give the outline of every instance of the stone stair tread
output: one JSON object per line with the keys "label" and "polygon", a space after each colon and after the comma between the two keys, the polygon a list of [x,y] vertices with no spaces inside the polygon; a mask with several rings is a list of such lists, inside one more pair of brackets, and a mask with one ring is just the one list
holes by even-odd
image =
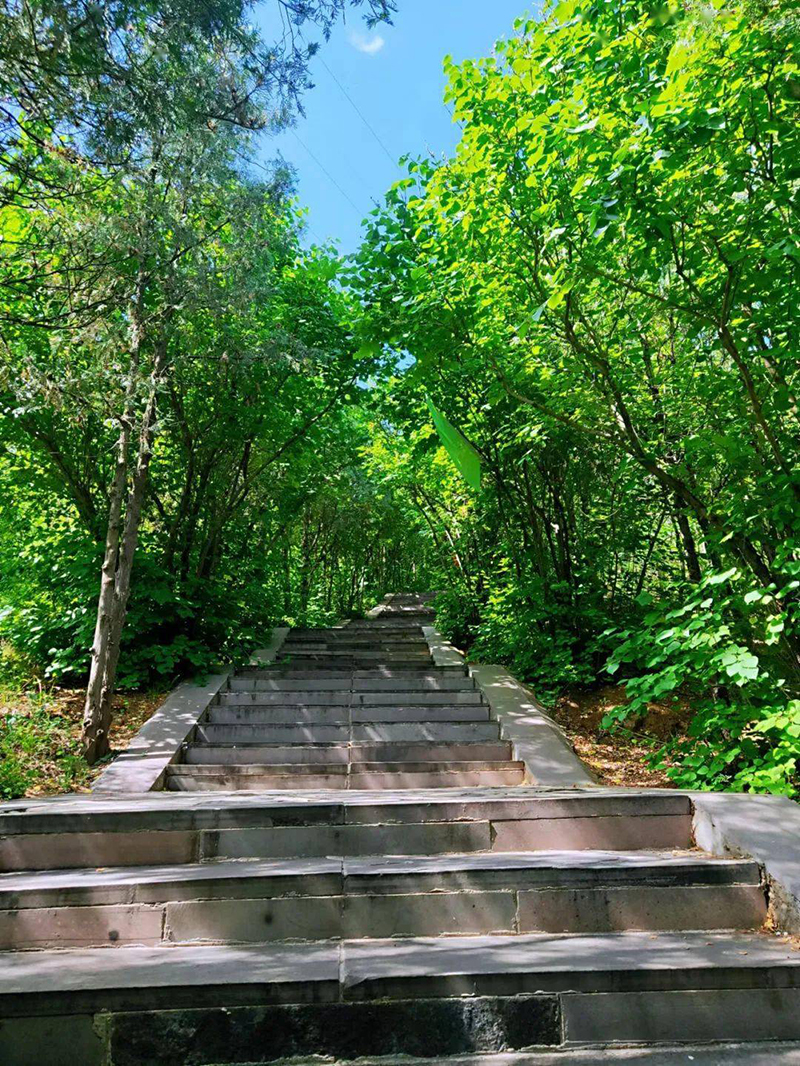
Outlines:
{"label": "stone stair tread", "polygon": [[800,986],[800,955],[785,940],[759,933],[688,933],[538,934],[488,936],[414,937],[384,940],[242,945],[99,948],[0,953],[0,1005],[12,998],[31,997],[23,1010],[47,1012],[47,998],[68,992],[83,997],[93,992],[106,997],[118,990],[141,990],[146,997],[154,989],[252,987],[267,997],[270,986],[293,985],[303,999],[339,998],[356,999],[383,997],[393,985],[407,996],[415,994],[414,982],[426,995],[451,994],[459,987],[480,994],[513,978],[516,988],[544,992],[568,989],[593,992],[653,989],[719,989],[748,987],[791,988]]}
{"label": "stone stair tread", "polygon": [[137,885],[169,882],[206,881],[247,878],[296,877],[340,874],[346,877],[360,877],[480,871],[540,871],[553,877],[547,884],[558,884],[558,874],[572,871],[622,872],[719,869],[729,873],[736,882],[759,883],[760,875],[758,864],[747,859],[721,859],[698,852],[541,851],[537,852],[477,853],[468,852],[436,855],[262,859],[228,860],[190,864],[95,868],[0,873],[0,908],[6,895],[13,893],[77,890],[99,887],[133,887]]}
{"label": "stone stair tread", "polygon": [[[263,773],[310,774],[336,773],[344,775],[349,771],[346,763],[318,763],[312,764],[282,763],[249,763],[240,765],[203,763],[199,764],[174,764],[168,768],[168,774],[188,774],[239,773],[246,775]],[[494,771],[506,769],[523,771],[525,762],[512,760],[492,761],[474,761],[461,760],[453,762],[411,762],[393,763],[389,762],[359,763],[359,772],[432,772],[451,769],[462,771],[474,771],[481,770]]]}
{"label": "stone stair tread", "polygon": [[[579,934],[524,934],[513,937],[483,936],[422,937],[384,940],[348,941],[343,944],[342,977],[346,991],[357,990],[357,996],[390,994],[391,982],[408,989],[407,978],[445,979],[436,989],[443,992],[446,979],[458,977],[478,979],[470,990],[478,992],[490,989],[480,978],[516,979],[513,987],[524,990],[518,979],[527,974],[534,978],[537,992],[569,988],[596,991],[654,988],[731,988],[732,971],[748,972],[761,971],[770,987],[800,987],[800,954],[786,939],[763,933],[672,932],[634,932]],[[733,977],[733,988],[743,985]]]}
{"label": "stone stair tread", "polygon": [[265,816],[272,810],[279,814],[284,809],[303,810],[316,817],[315,807],[328,821],[327,809],[334,808],[337,813],[365,806],[398,815],[405,809],[416,807],[431,808],[435,821],[454,816],[449,808],[457,809],[457,818],[485,818],[488,809],[508,818],[541,817],[574,817],[618,813],[666,815],[691,813],[690,797],[678,791],[615,787],[594,787],[565,789],[530,786],[513,786],[492,788],[472,787],[454,789],[445,794],[433,789],[389,790],[378,795],[368,790],[351,790],[344,798],[339,791],[299,789],[292,793],[266,791],[257,798],[250,796],[184,796],[153,793],[108,796],[101,793],[75,794],[45,799],[30,798],[0,803],[0,833],[109,830],[115,818],[127,823],[143,817],[143,828],[165,828],[165,818],[173,829],[177,815],[184,814],[183,824],[204,821],[211,825],[223,814],[233,819],[245,812]]}

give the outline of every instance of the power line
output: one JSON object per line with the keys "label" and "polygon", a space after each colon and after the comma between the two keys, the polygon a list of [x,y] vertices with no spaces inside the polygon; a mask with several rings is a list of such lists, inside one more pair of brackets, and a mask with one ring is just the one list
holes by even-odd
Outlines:
{"label": "power line", "polygon": [[360,216],[361,211],[350,197],[322,163],[319,159],[303,141],[293,128],[289,130],[295,138],[330,181]]}
{"label": "power line", "polygon": [[394,167],[398,165],[396,160],[353,99],[320,54],[319,61],[337,85],[389,160]]}
{"label": "power line", "polygon": [[[269,176],[272,176],[272,171],[257,160],[246,156],[238,151],[234,150],[234,154],[246,164],[257,168]],[[321,246],[324,242],[306,219],[302,219],[302,224]]]}

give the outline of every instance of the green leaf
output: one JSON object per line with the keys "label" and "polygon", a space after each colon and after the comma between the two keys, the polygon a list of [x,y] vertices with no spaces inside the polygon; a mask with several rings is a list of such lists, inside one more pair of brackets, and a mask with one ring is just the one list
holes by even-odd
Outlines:
{"label": "green leaf", "polygon": [[438,411],[429,397],[426,401],[432,416],[436,429],[445,448],[459,471],[469,486],[477,491],[481,486],[481,459],[474,447],[467,441],[462,432],[455,427]]}

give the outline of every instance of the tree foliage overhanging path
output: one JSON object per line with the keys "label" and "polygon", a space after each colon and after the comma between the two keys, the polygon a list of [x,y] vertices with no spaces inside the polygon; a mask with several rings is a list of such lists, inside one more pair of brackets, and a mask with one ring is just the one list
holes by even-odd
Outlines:
{"label": "tree foliage overhanging path", "polygon": [[[347,0],[276,1],[285,22],[283,40],[265,45],[247,23],[252,3],[96,3],[25,0],[0,7],[3,55],[0,96],[3,226],[2,271],[6,409],[20,429],[43,451],[90,533],[104,541],[101,584],[91,657],[84,725],[85,753],[90,762],[105,754],[134,557],[148,495],[169,526],[164,562],[170,568],[197,528],[185,529],[189,514],[208,485],[219,451],[194,475],[199,455],[186,414],[187,361],[207,358],[215,348],[229,378],[254,377],[253,367],[280,347],[280,298],[273,299],[278,284],[286,288],[297,245],[286,202],[286,176],[277,169],[268,183],[255,184],[241,175],[250,152],[249,132],[290,123],[308,83],[307,63],[315,48],[304,43],[300,30],[309,22],[325,35],[348,6]],[[264,449],[283,451],[336,403],[310,386],[304,398],[315,413],[299,411],[283,443],[261,439],[249,411],[235,423],[241,448],[211,504],[194,573],[199,580],[211,570],[222,530],[271,461]],[[150,488],[157,427],[170,400],[189,466],[174,514]],[[344,375],[352,384],[358,367],[318,374],[321,391],[342,392]],[[285,365],[310,358],[307,340],[298,334],[280,355]],[[367,0],[368,22],[388,17],[393,6],[386,0]],[[236,411],[252,404],[233,387],[226,398]],[[335,363],[336,338],[325,338],[323,362]],[[312,328],[324,331],[326,293],[316,292],[322,312]],[[116,433],[113,446],[103,439],[102,429]],[[73,438],[83,436],[83,455]]]}
{"label": "tree foliage overhanging path", "polygon": [[[129,686],[242,652],[277,620],[323,622],[398,587],[443,588],[440,618],[453,634],[548,690],[622,670],[631,702],[610,717],[634,719],[654,699],[689,695],[697,712],[690,736],[671,752],[681,784],[794,792],[799,787],[797,361],[798,18],[787,2],[653,5],[566,0],[537,20],[522,20],[489,60],[449,66],[448,100],[463,134],[453,160],[420,159],[370,216],[361,253],[345,264],[324,250],[301,251],[286,171],[247,172],[252,130],[290,121],[306,85],[307,49],[296,29],[307,19],[325,33],[347,5],[341,0],[315,4],[283,3],[285,39],[267,48],[251,33],[239,5],[131,7],[54,3],[4,6],[2,230],[2,365],[0,564],[3,582],[0,636],[56,676],[81,676],[94,632],[87,710],[87,753],[103,753],[116,673]],[[486,475],[478,493],[459,479],[429,422],[428,396],[479,451]],[[361,4],[369,18],[390,17],[394,4]],[[101,563],[104,575],[96,620],[91,607]]]}
{"label": "tree foliage overhanging path", "polygon": [[[458,542],[463,583],[453,614],[486,652],[504,650],[521,671],[550,686],[571,677],[589,681],[607,656],[640,676],[627,685],[634,702],[615,717],[635,716],[655,697],[690,690],[699,709],[679,780],[689,785],[722,784],[792,791],[798,780],[798,554],[798,209],[800,88],[797,14],[788,3],[606,4],[564,0],[541,21],[522,21],[491,59],[451,66],[447,99],[463,132],[452,161],[418,160],[374,216],[354,276],[367,302],[365,332],[417,358],[387,401],[388,420],[411,427],[424,387],[481,452],[493,486],[478,500],[450,493],[448,532]],[[429,516],[438,491],[417,494]],[[412,479],[420,467],[412,457],[401,462]]]}

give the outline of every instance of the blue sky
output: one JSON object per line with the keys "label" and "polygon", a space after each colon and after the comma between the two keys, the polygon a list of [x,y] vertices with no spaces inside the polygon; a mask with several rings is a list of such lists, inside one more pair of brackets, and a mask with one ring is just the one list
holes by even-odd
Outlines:
{"label": "blue sky", "polygon": [[[308,208],[309,242],[318,243],[334,237],[345,254],[358,247],[362,219],[401,173],[395,161],[405,154],[450,154],[457,141],[458,131],[442,101],[445,81],[441,66],[446,53],[458,60],[489,55],[496,39],[512,34],[514,19],[532,9],[531,0],[400,0],[394,24],[367,31],[357,9],[350,9],[346,24],[340,24],[312,62],[311,74],[316,87],[305,98],[305,114],[292,131],[263,139],[258,156],[265,162],[279,153],[297,168],[299,200]],[[369,131],[358,110],[375,133]]]}

